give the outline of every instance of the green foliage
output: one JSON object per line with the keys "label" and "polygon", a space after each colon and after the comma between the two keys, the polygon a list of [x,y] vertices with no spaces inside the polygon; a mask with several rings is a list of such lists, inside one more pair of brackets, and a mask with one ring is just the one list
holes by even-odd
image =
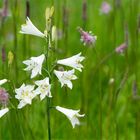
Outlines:
{"label": "green foliage", "polygon": [[[84,68],[83,73],[77,73],[79,77],[77,81],[74,81],[74,87],[72,90],[60,87],[60,83],[55,80],[53,84],[54,89],[52,93],[53,98],[52,105],[61,105],[65,107],[69,107],[75,109],[81,108],[81,113],[86,113],[85,117],[81,119],[81,125],[73,129],[67,118],[53,109],[51,111],[51,121],[52,139],[57,140],[110,140],[139,140],[140,138],[140,99],[139,95],[140,76],[139,72],[140,66],[139,58],[140,54],[140,4],[140,0],[120,0],[121,4],[118,8],[115,4],[116,0],[109,0],[112,7],[111,11],[108,15],[100,14],[101,0],[87,0],[87,21],[82,21],[82,0],[30,0],[30,17],[35,25],[43,32],[45,28],[45,8],[54,5],[55,9],[55,16],[53,21],[57,28],[65,32],[63,33],[62,39],[57,41],[57,48],[56,57],[59,59],[68,57],[81,52],[86,58],[84,62]],[[43,39],[33,36],[19,34],[20,26],[25,22],[26,10],[25,0],[17,0],[17,6],[15,6],[16,0],[9,0],[9,15],[0,27],[1,34],[0,43],[0,49],[5,45],[6,51],[6,61],[4,62],[0,61],[0,79],[7,78],[14,84],[7,86],[10,96],[10,100],[16,106],[18,100],[14,99],[15,93],[13,87],[18,87],[23,83],[30,83],[29,74],[23,71],[24,66],[22,61],[32,56],[37,56],[43,53],[45,44]],[[41,101],[37,98],[32,104],[27,106],[21,110],[13,109],[6,115],[0,119],[0,140],[43,140],[47,139],[47,123],[46,100]],[[97,53],[96,54],[94,49],[83,45],[80,41],[80,36],[77,30],[78,25],[88,31],[91,30],[98,38],[95,45]],[[128,32],[128,48],[124,56],[114,53],[110,55],[116,47],[125,42],[125,36],[126,27]],[[14,59],[12,65],[8,68],[8,55],[9,50],[14,54]],[[133,87],[135,82],[137,83],[137,95],[134,95],[134,91]],[[64,23],[64,8],[66,8],[66,23]],[[109,83],[110,78],[114,78],[114,83],[110,84]],[[1,8],[2,6],[2,2],[0,2]]]}

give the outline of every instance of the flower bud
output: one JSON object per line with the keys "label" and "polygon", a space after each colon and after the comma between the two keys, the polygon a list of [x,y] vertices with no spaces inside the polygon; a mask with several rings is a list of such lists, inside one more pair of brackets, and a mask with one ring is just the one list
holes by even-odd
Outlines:
{"label": "flower bud", "polygon": [[8,53],[8,65],[11,65],[13,62],[14,58],[14,54],[10,51]]}

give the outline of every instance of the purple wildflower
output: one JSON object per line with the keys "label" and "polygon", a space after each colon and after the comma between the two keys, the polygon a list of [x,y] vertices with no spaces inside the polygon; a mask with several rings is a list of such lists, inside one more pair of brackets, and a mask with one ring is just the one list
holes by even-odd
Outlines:
{"label": "purple wildflower", "polygon": [[0,103],[1,105],[6,106],[8,103],[9,98],[9,94],[7,92],[4,88],[0,88]]}
{"label": "purple wildflower", "polygon": [[80,39],[82,43],[83,41],[84,45],[90,45],[94,44],[97,39],[97,36],[94,36],[91,31],[89,32],[83,31],[83,29],[82,28],[78,28],[81,35],[81,39]]}
{"label": "purple wildflower", "polygon": [[127,46],[126,43],[124,43],[122,44],[115,49],[116,53],[122,53],[126,50]]}
{"label": "purple wildflower", "polygon": [[100,8],[101,13],[106,14],[108,14],[111,10],[111,5],[107,2],[104,1],[101,6],[101,10]]}

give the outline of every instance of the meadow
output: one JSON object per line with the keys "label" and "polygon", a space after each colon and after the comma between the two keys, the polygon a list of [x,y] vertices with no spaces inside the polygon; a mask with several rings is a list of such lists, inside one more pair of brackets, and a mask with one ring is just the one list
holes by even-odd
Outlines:
{"label": "meadow", "polygon": [[[1,8],[0,13],[0,79],[8,79],[8,82],[0,86],[6,90],[8,94],[8,102],[3,106],[0,96],[0,108],[8,107],[10,111],[0,118],[0,140],[79,140],[140,140],[140,97],[139,93],[140,89],[140,71],[139,73],[140,63],[139,59],[140,53],[140,0],[106,0],[110,7],[109,11],[103,11],[103,0],[1,0],[0,5]],[[38,75],[34,78],[30,78],[31,72],[25,71],[26,66],[23,61],[28,60],[32,57],[37,57],[44,53],[46,58],[45,68],[51,67],[53,62],[73,56],[80,53],[86,58],[80,63],[83,65],[82,72],[75,70],[75,74],[78,79],[72,81],[73,87],[71,90],[66,84],[62,87],[57,76],[52,74],[51,89],[52,98],[46,97],[42,100],[38,96],[33,99],[31,105],[28,104],[24,107],[20,109],[17,108],[19,101],[15,97],[16,94],[15,89],[19,88],[23,83],[33,85],[38,80],[44,77],[46,73],[42,69],[42,74]],[[55,41],[48,41],[41,37],[20,33],[21,29],[21,25],[26,24],[26,18],[29,17],[33,24],[47,37],[53,33],[44,33],[46,26],[45,8],[54,6],[54,13],[51,17],[51,24],[56,25],[57,36]],[[80,125],[77,125],[73,128],[70,121],[66,116],[55,109],[55,106],[61,106],[67,108],[76,110],[80,109],[80,114],[85,114],[85,116],[80,118]],[[93,40],[90,44],[84,44],[84,40],[80,40],[83,32],[94,37],[97,36],[97,39]],[[54,65],[55,70],[71,70],[68,66],[60,65]],[[1,14],[6,3],[5,13]],[[50,74],[47,70],[48,78]],[[51,138],[47,136],[51,133]],[[121,50],[117,51],[118,46]],[[48,112],[48,103],[50,109]],[[88,33],[92,30],[92,34]],[[2,94],[0,89],[0,94]]]}

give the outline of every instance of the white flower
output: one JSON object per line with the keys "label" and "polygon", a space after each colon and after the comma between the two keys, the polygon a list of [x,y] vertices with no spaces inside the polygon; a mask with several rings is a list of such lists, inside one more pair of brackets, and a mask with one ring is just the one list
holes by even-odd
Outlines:
{"label": "white flower", "polygon": [[65,59],[59,60],[58,59],[57,64],[60,64],[71,67],[80,71],[81,73],[82,69],[80,69],[84,67],[80,64],[85,58],[86,57],[81,56],[81,53],[78,54],[73,56]]}
{"label": "white flower", "polygon": [[72,125],[72,126],[74,129],[75,125],[80,125],[80,123],[78,119],[78,117],[83,117],[86,115],[84,114],[80,115],[79,112],[81,110],[76,110],[68,109],[58,106],[56,106],[56,110],[57,110],[61,112],[65,115],[66,115],[66,116],[70,121]]}
{"label": "white flower", "polygon": [[44,37],[46,36],[36,28],[28,17],[27,16],[26,23],[27,24],[23,24],[21,27],[21,29],[20,33],[24,34],[28,34],[38,36],[43,38]]}
{"label": "white flower", "polygon": [[61,87],[64,87],[62,86],[66,85],[71,89],[72,89],[72,85],[73,87],[71,80],[74,80],[78,78],[74,75],[75,70],[73,69],[74,70],[64,71],[58,71],[54,70],[54,74],[56,75],[60,82],[61,83]]}
{"label": "white flower", "polygon": [[23,69],[26,71],[32,71],[31,78],[35,78],[34,77],[38,75],[36,74],[41,74],[42,64],[45,58],[45,55],[43,54],[37,57],[31,57],[30,60],[26,60],[22,62],[27,65],[27,68]]}
{"label": "white flower", "polygon": [[0,118],[8,112],[10,110],[7,108],[3,108],[5,109],[1,109],[0,112]]}
{"label": "white flower", "polygon": [[25,84],[22,84],[22,86],[20,88],[16,89],[15,90],[16,93],[15,98],[17,98],[20,102],[18,106],[19,110],[20,109],[25,106],[25,105],[30,104],[32,103],[32,99],[37,95],[35,93],[34,95],[33,89],[34,91],[34,86],[30,85],[25,86]]}
{"label": "white flower", "polygon": [[47,76],[45,79],[37,81],[34,83],[39,87],[33,92],[36,94],[40,94],[40,99],[43,100],[46,96],[51,97],[52,97],[51,94],[50,88],[51,90],[51,85],[49,83],[49,79]]}
{"label": "white flower", "polygon": [[0,86],[7,82],[7,79],[3,79],[1,80],[0,81]]}

